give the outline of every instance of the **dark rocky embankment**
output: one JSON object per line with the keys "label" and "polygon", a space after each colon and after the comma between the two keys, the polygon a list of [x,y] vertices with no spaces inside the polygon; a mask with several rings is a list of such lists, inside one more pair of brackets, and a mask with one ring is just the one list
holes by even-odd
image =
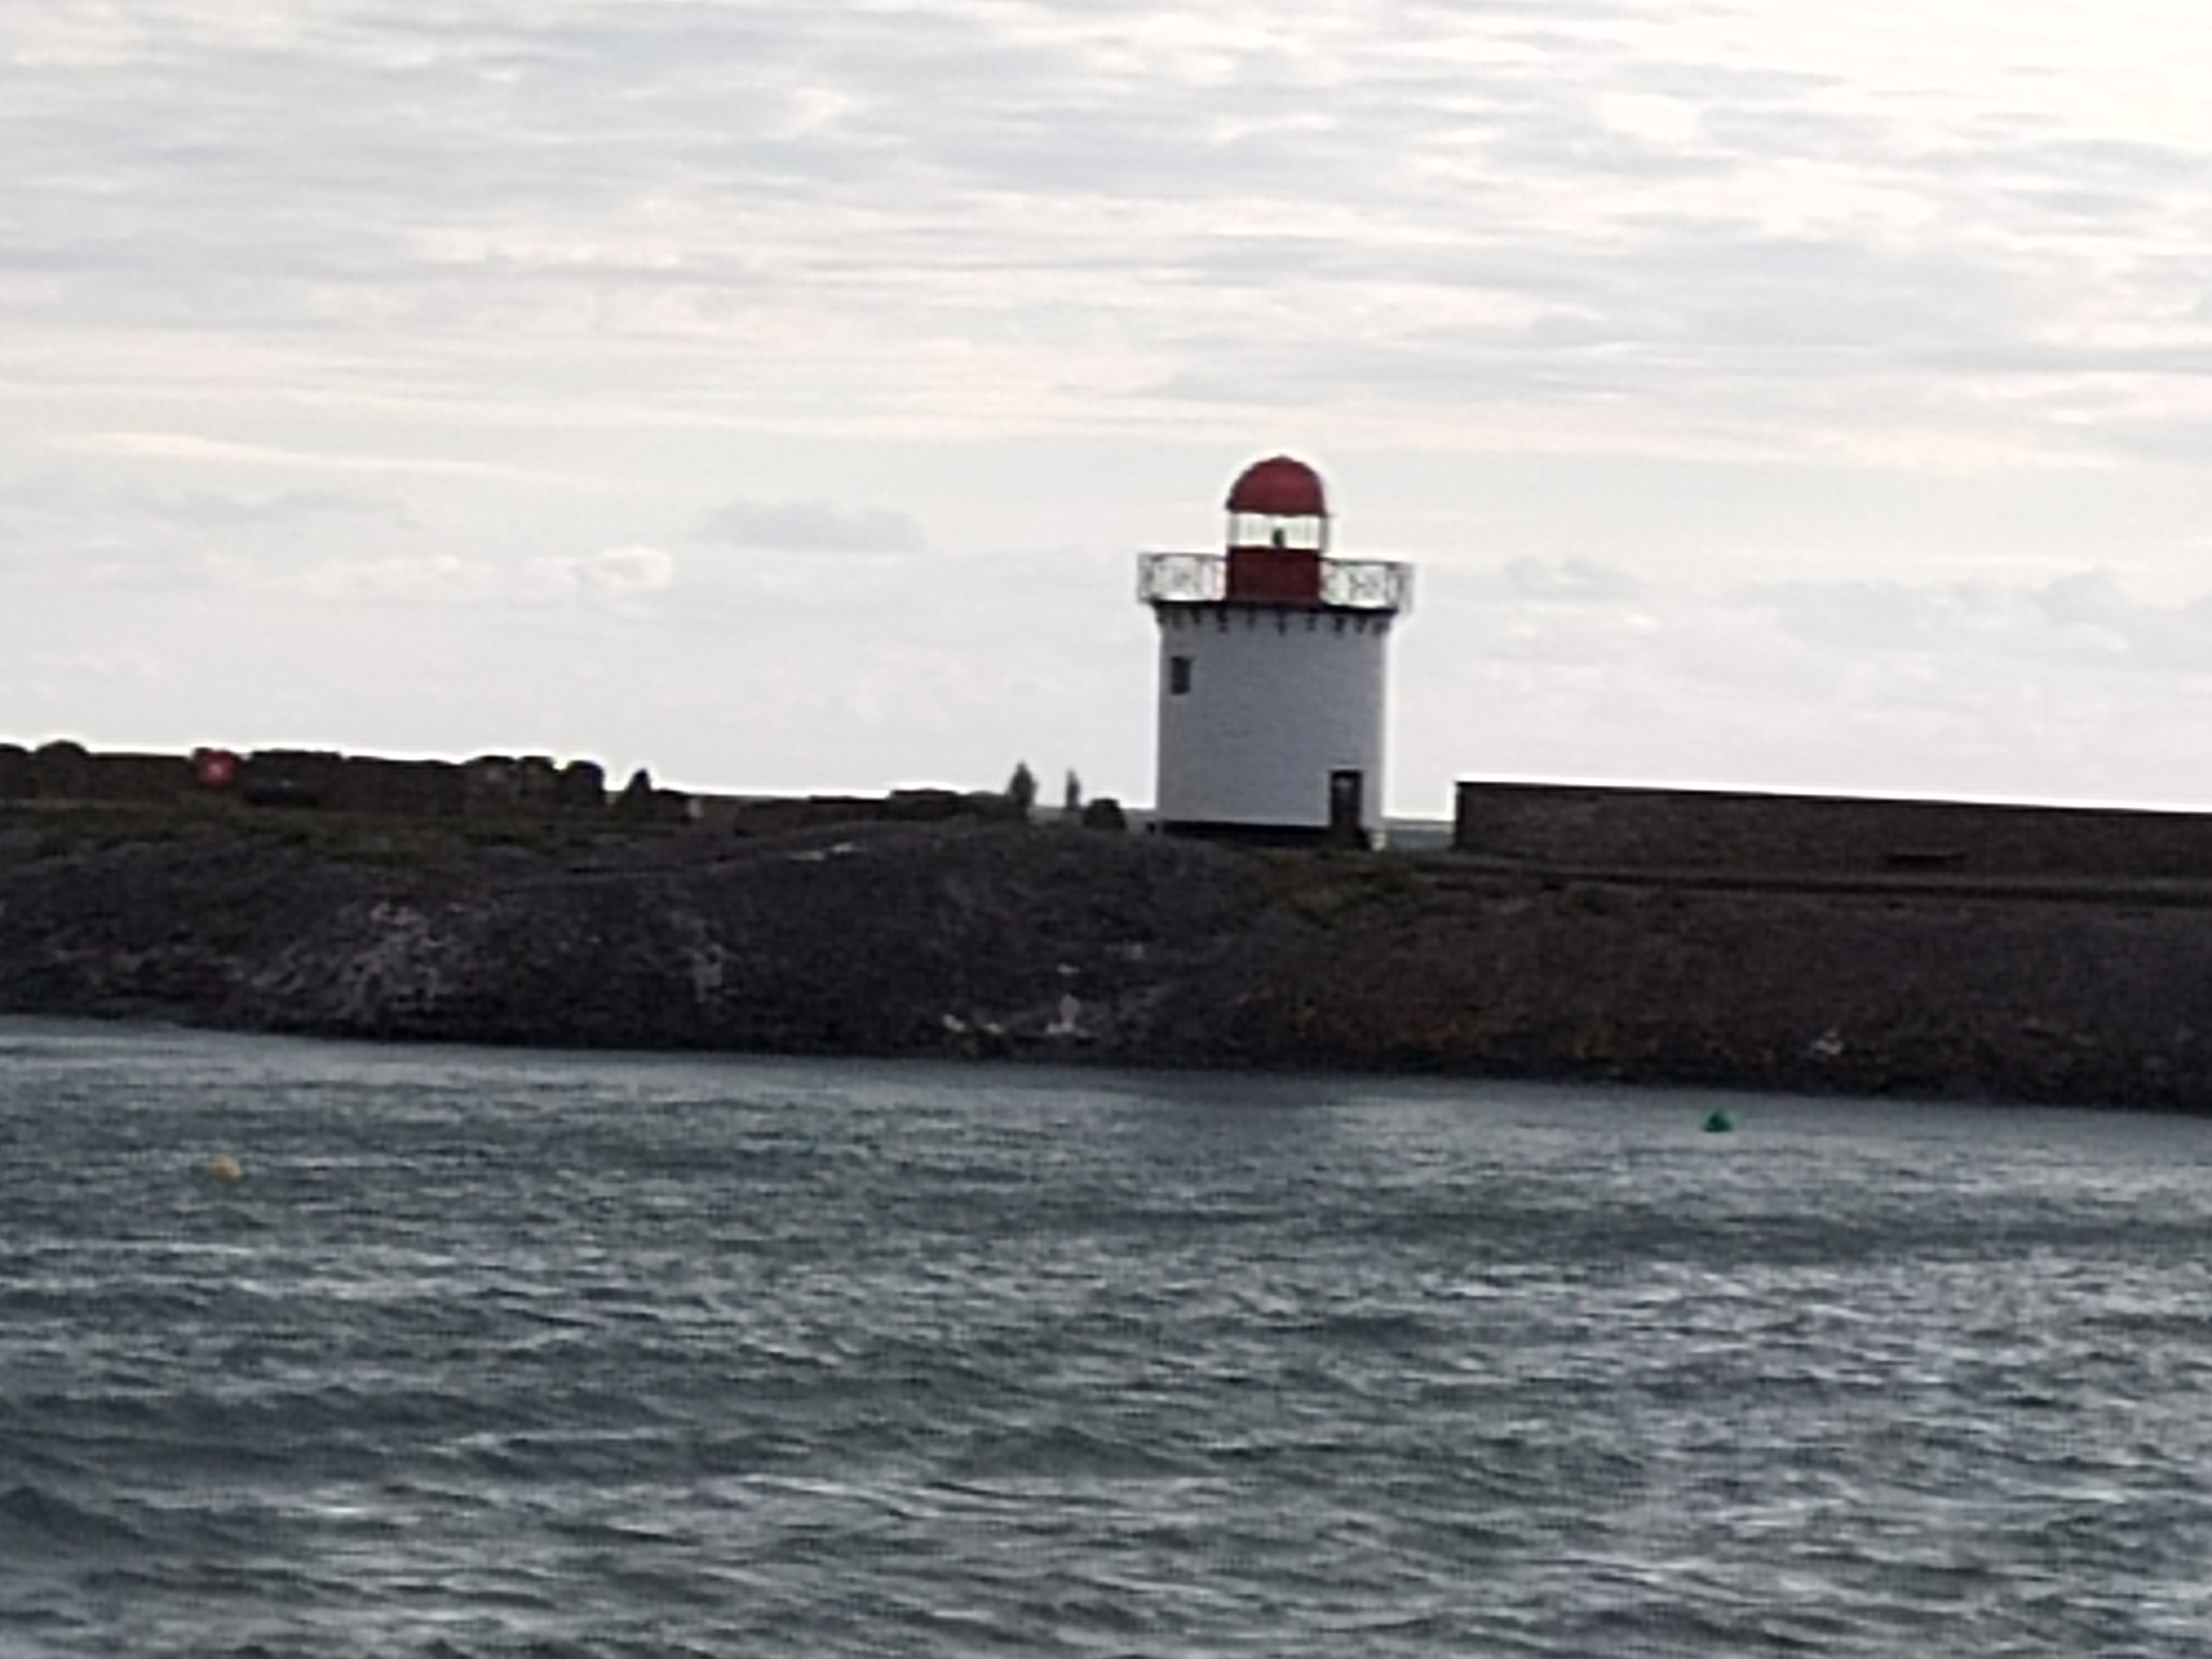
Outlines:
{"label": "dark rocky embankment", "polygon": [[123,831],[56,820],[0,830],[0,1011],[166,1018],[237,1029],[470,1042],[865,1054],[1031,1055],[1144,1064],[1338,1067],[1605,1078],[1838,1091],[2212,1108],[2212,893],[2182,885],[1972,884],[1937,879],[1822,884],[1606,878],[1509,868],[1449,855],[1255,854],[1149,838],[991,823],[878,824],[750,839],[695,833],[537,845],[410,847],[210,822]]}

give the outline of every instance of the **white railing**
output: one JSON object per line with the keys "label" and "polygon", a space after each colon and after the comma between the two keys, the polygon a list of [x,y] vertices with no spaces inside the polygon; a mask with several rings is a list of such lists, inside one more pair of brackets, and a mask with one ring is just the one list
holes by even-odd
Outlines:
{"label": "white railing", "polygon": [[1226,591],[1226,558],[1219,554],[1163,552],[1140,555],[1139,577],[1139,601],[1149,604],[1210,603],[1220,601]]}
{"label": "white railing", "polygon": [[[1374,561],[1346,561],[1324,558],[1321,562],[1321,604],[1330,609],[1398,612],[1411,607],[1413,567],[1405,563]],[[1139,599],[1147,604],[1209,604],[1223,602],[1227,593],[1227,557],[1223,554],[1164,552],[1142,555],[1139,562]]]}
{"label": "white railing", "polygon": [[1334,608],[1401,612],[1411,608],[1413,567],[1401,562],[1370,561],[1323,560],[1322,591],[1323,602]]}

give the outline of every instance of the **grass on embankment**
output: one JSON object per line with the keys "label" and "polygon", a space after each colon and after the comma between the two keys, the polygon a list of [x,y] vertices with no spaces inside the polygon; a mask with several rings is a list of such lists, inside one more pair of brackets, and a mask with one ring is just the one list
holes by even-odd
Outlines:
{"label": "grass on embankment", "polygon": [[683,831],[684,825],[644,823],[604,816],[464,815],[416,817],[352,813],[312,808],[255,807],[233,800],[186,798],[174,804],[57,801],[0,801],[0,834],[27,834],[33,856],[47,857],[128,845],[172,842],[202,836],[235,835],[283,848],[311,860],[402,868],[433,867],[483,850],[510,848],[549,855],[604,842],[661,838]]}

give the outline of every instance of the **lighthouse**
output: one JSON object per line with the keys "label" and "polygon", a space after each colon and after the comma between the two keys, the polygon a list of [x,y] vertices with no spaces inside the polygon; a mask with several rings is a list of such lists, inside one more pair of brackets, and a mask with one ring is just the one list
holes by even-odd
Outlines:
{"label": "lighthouse", "polygon": [[1410,603],[1411,568],[1403,563],[1336,559],[1330,551],[1330,517],[1320,476],[1303,462],[1282,455],[1254,463],[1235,482],[1226,500],[1227,540],[1224,553],[1155,552],[1139,557],[1139,599],[1152,608],[1159,634],[1156,816],[1167,832],[1276,843],[1374,844],[1382,820],[1388,639]]}

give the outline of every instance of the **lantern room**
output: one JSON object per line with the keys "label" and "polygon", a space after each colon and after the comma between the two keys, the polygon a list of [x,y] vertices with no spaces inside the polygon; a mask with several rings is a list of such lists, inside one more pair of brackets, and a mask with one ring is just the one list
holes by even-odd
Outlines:
{"label": "lantern room", "polygon": [[1321,604],[1322,562],[1328,548],[1328,517],[1321,478],[1309,465],[1286,456],[1278,456],[1254,463],[1237,479],[1227,499],[1226,597],[1268,603]]}

